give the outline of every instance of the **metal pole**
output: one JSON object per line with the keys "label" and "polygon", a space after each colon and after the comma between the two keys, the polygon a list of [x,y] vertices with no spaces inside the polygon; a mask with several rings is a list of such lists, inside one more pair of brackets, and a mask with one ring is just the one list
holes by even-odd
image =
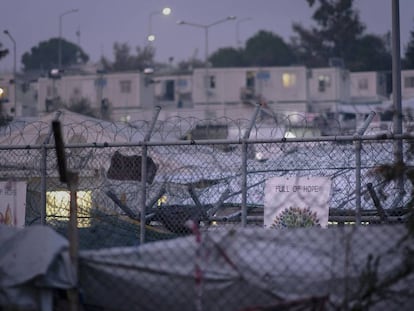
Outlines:
{"label": "metal pole", "polygon": [[73,9],[68,11],[67,11],[59,15],[59,25],[58,44],[58,68],[60,71],[62,64],[62,20],[64,16],[70,14],[70,13],[74,13],[80,11],[77,9]]}
{"label": "metal pole", "polygon": [[[78,178],[78,174],[74,172],[67,172],[69,176],[68,185],[70,192],[70,209],[69,230],[68,234],[69,242],[69,252],[75,277],[76,277],[76,284],[78,281],[78,259],[79,237],[78,228],[77,205],[77,198]],[[78,292],[76,287],[69,291],[70,306],[70,310],[74,311],[78,310],[79,306]]]}
{"label": "metal pole", "polygon": [[356,182],[355,193],[356,199],[355,222],[358,227],[361,223],[361,149],[362,147],[360,138],[365,132],[375,115],[375,112],[372,111],[362,125],[357,131],[354,136],[355,140],[355,166],[356,164],[355,175]]}
{"label": "metal pole", "polygon": [[[16,48],[16,43],[14,39],[12,39],[13,41],[13,65],[14,83],[14,117],[16,117],[17,113],[17,88],[18,84],[17,77],[16,58],[17,53]],[[11,35],[10,38],[12,38]]]}
{"label": "metal pole", "polygon": [[158,118],[161,108],[160,106],[156,106],[155,109],[152,121],[151,122],[148,132],[147,131],[145,138],[144,136],[144,141],[148,142],[155,126],[155,124]]}
{"label": "metal pole", "polygon": [[242,45],[242,40],[240,40],[240,36],[239,34],[240,30],[239,32],[240,25],[242,22],[251,20],[251,18],[249,17],[245,18],[244,18],[237,21],[236,26],[236,46],[241,47]]}
{"label": "metal pole", "polygon": [[[67,183],[70,193],[70,201],[68,230],[69,250],[69,254],[71,261],[76,284],[78,281],[78,249],[79,241],[77,207],[77,193],[79,178],[78,173],[67,170],[66,158],[60,120],[59,122],[56,117],[52,122],[52,126],[55,142],[55,147],[60,180],[63,183]],[[79,307],[79,303],[77,285],[75,287],[68,290],[68,296],[70,304],[70,311],[77,311]]]}
{"label": "metal pole", "polygon": [[229,16],[225,18],[206,25],[205,25],[183,21],[178,21],[177,24],[180,25],[187,25],[199,28],[204,29],[205,34],[205,76],[204,81],[206,100],[206,104],[208,104],[209,100],[209,95],[208,88],[209,90],[208,67],[208,54],[209,49],[208,44],[209,46],[208,37],[208,31],[210,27],[223,23],[227,21],[236,19],[236,17],[234,16]]}
{"label": "metal pole", "polygon": [[58,69],[61,69],[61,57],[62,51],[61,53],[62,46],[61,48],[62,34],[62,19],[63,15],[62,13],[59,17],[59,23],[58,46]]}
{"label": "metal pole", "polygon": [[[46,205],[47,180],[47,150],[46,145],[49,144],[52,137],[53,131],[53,127],[51,127],[46,137],[43,142],[41,150],[42,157],[41,160],[41,177],[40,210],[40,221],[41,225],[46,225],[47,216]],[[58,111],[55,116],[55,120],[58,120],[62,112]]]}
{"label": "metal pole", "polygon": [[4,34],[6,34],[12,42],[13,44],[13,76],[14,86],[13,90],[14,102],[14,117],[16,117],[17,111],[17,47],[15,39],[13,37],[8,30],[4,30]]}
{"label": "metal pole", "polygon": [[241,207],[242,211],[241,220],[242,227],[246,227],[247,223],[247,162],[248,146],[247,142],[246,142],[250,135],[251,130],[253,127],[259,111],[261,107],[258,104],[251,119],[250,123],[243,136],[242,145],[242,181],[241,185],[242,197]]}
{"label": "metal pole", "polygon": [[41,178],[40,203],[40,224],[42,225],[46,225],[46,198],[47,184],[46,186],[47,171],[46,166],[47,168],[47,150],[45,146],[46,145],[43,145],[41,151],[42,151],[41,168]]}
{"label": "metal pole", "polygon": [[151,41],[155,41],[155,35],[153,34],[152,27],[152,19],[154,15],[161,14],[167,16],[171,14],[171,10],[169,7],[165,7],[160,11],[155,11],[150,13],[148,23],[148,29],[147,42],[148,40],[150,45],[153,42]]}
{"label": "metal pole", "polygon": [[[399,0],[393,0],[392,3],[392,61],[393,101],[395,111],[393,121],[393,126],[394,134],[402,134],[402,116],[401,93],[401,67],[400,44],[400,27],[399,4]],[[401,139],[394,140],[394,164],[398,166],[403,164],[403,144]],[[398,204],[398,200],[402,199],[404,188],[403,176],[397,179],[397,187],[399,194],[394,204]]]}
{"label": "metal pole", "polygon": [[145,232],[146,218],[146,201],[147,189],[146,185],[147,181],[147,159],[148,147],[146,143],[149,141],[160,111],[162,107],[158,106],[155,109],[154,115],[148,131],[145,136],[142,148],[141,163],[141,182],[142,186],[141,191],[141,199],[140,222],[140,243],[141,245],[145,243],[145,238],[146,230]]}
{"label": "metal pole", "polygon": [[148,23],[148,33],[147,38],[148,44],[151,44],[155,39],[155,37],[152,32],[152,18],[155,14],[160,13],[157,11],[155,12],[150,13]]}
{"label": "metal pole", "polygon": [[[395,134],[402,134],[402,118],[401,95],[401,74],[400,39],[399,9],[399,0],[392,0],[392,5],[392,68],[393,98],[395,110],[394,119],[394,130]],[[396,145],[396,152],[395,154],[397,159],[400,159],[401,155],[401,149],[399,149],[401,141]]]}
{"label": "metal pole", "polygon": [[206,26],[204,27],[205,31],[205,87],[206,103],[208,106],[210,94],[209,91],[209,79],[208,60],[208,32],[209,26]]}
{"label": "metal pole", "polygon": [[147,168],[147,145],[145,141],[144,140],[142,148],[141,163],[141,200],[140,221],[140,245],[143,245],[145,242],[145,236],[146,232],[145,230],[146,220],[145,215],[146,217],[146,196]]}

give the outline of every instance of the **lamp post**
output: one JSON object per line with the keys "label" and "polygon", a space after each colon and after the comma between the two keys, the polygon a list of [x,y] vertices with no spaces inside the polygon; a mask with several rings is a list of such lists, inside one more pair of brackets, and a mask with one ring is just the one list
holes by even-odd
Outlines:
{"label": "lamp post", "polygon": [[13,73],[14,87],[13,91],[14,99],[14,116],[16,116],[17,104],[17,71],[16,64],[17,66],[16,60],[17,56],[16,49],[16,42],[15,40],[8,30],[4,30],[4,34],[8,36],[12,42],[13,44]]}
{"label": "lamp post", "polygon": [[58,68],[59,70],[63,68],[61,68],[62,62],[62,21],[63,17],[69,14],[74,13],[80,11],[77,9],[74,9],[66,11],[59,15],[59,31],[58,50]]}
{"label": "lamp post", "polygon": [[155,11],[150,13],[149,18],[147,41],[151,42],[155,41],[155,36],[153,32],[152,31],[152,19],[154,15],[163,14],[161,15],[167,16],[171,14],[171,8],[167,7],[166,7],[159,11]]}
{"label": "lamp post", "polygon": [[236,26],[236,43],[238,47],[241,47],[242,43],[242,40],[241,42],[239,32],[240,24],[243,22],[248,21],[253,19],[249,17],[247,17],[242,19],[241,19],[237,21]]}
{"label": "lamp post", "polygon": [[200,24],[181,20],[176,22],[179,25],[185,25],[192,26],[198,28],[200,28],[204,30],[205,42],[205,83],[206,99],[207,104],[208,102],[209,95],[208,88],[208,66],[209,44],[209,39],[208,35],[209,33],[209,29],[213,26],[232,20],[234,20],[237,18],[234,16],[227,16],[227,17],[216,21],[209,24]]}

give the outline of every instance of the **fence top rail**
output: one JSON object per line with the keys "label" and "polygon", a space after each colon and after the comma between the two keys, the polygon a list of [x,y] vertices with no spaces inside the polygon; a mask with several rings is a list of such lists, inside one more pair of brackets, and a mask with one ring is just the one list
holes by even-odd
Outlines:
{"label": "fence top rail", "polygon": [[[118,147],[134,147],[146,145],[149,146],[157,146],[200,145],[215,145],[232,144],[230,145],[253,144],[282,143],[298,143],[321,142],[344,142],[367,141],[405,140],[414,140],[414,134],[376,134],[378,135],[355,136],[356,135],[338,136],[301,137],[293,138],[285,138],[243,139],[210,139],[188,140],[164,141],[152,141],[122,142],[87,143],[65,144],[65,147],[70,148],[88,148],[93,147],[97,148]],[[54,144],[34,144],[32,145],[0,145],[0,150],[21,149],[40,149],[44,148],[49,149],[54,149]]]}

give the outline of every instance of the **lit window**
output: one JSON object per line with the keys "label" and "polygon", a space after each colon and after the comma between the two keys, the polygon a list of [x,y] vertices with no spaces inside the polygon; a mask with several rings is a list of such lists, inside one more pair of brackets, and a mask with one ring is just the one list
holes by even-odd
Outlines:
{"label": "lit window", "polygon": [[358,82],[358,89],[363,90],[367,90],[368,88],[368,79],[366,78],[361,78],[363,79],[359,79]]}
{"label": "lit window", "polygon": [[404,82],[404,88],[414,88],[414,76],[408,76],[410,77],[405,77]]}
{"label": "lit window", "polygon": [[284,88],[290,88],[296,85],[296,75],[292,73],[283,73],[282,76],[282,83]]}
{"label": "lit window", "polygon": [[0,100],[3,100],[7,99],[8,95],[8,88],[4,86],[0,86]]}
{"label": "lit window", "polygon": [[[70,193],[67,191],[52,191],[46,193],[46,209],[47,217],[56,221],[69,221],[70,211]],[[90,226],[90,212],[92,204],[92,196],[91,191],[78,191],[77,195],[78,227],[86,227]]]}
{"label": "lit window", "polygon": [[121,122],[129,122],[131,118],[130,115],[123,115],[125,116],[121,116],[120,119]]}
{"label": "lit window", "polygon": [[124,81],[120,81],[120,89],[121,93],[130,93],[131,91],[131,81],[129,80],[122,80]]}

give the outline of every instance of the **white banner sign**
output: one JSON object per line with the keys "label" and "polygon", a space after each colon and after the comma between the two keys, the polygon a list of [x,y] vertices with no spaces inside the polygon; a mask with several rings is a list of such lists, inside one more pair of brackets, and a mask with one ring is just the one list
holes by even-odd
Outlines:
{"label": "white banner sign", "polygon": [[25,223],[26,199],[26,182],[18,181],[8,181],[4,182],[0,182],[0,224],[4,224],[17,227],[23,227]]}
{"label": "white banner sign", "polygon": [[287,228],[317,226],[326,227],[328,223],[329,211],[328,201],[330,196],[331,180],[329,177],[275,177],[266,181],[264,203],[264,226],[267,228]]}

